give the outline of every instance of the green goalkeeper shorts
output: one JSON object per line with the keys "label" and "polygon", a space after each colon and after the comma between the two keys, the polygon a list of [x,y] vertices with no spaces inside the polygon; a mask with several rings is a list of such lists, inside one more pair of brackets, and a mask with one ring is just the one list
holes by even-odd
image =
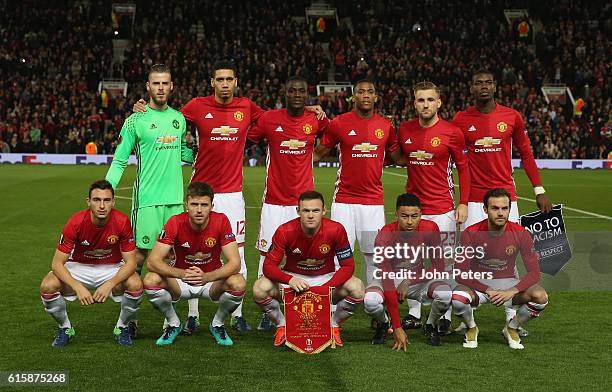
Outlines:
{"label": "green goalkeeper shorts", "polygon": [[184,212],[184,204],[173,204],[171,205],[163,205],[142,207],[132,211],[131,216],[132,225],[134,232],[134,237],[136,241],[136,246],[141,249],[151,250],[153,247],[164,225],[171,216]]}

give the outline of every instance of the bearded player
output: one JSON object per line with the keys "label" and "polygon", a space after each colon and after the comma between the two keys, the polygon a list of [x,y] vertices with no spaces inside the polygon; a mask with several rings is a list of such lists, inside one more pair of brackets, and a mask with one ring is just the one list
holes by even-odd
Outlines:
{"label": "bearded player", "polygon": [[[244,256],[245,226],[245,205],[242,192],[243,178],[242,167],[247,130],[259,117],[264,111],[247,98],[233,96],[238,83],[236,66],[233,62],[224,60],[214,63],[210,82],[214,92],[212,96],[192,98],[181,110],[186,119],[197,128],[198,151],[194,164],[191,181],[204,182],[212,185],[216,197],[214,211],[223,213],[228,217],[238,244],[241,262],[241,272],[246,280],[247,272]],[[188,335],[192,334],[199,324],[198,299],[189,300],[189,313],[183,332]],[[242,303],[233,314],[232,322],[239,332],[250,332],[251,328],[242,316]],[[134,105],[134,111],[145,111],[144,100]],[[321,116],[325,116],[320,107],[308,107],[308,110],[315,111]]]}
{"label": "bearded player", "polygon": [[[227,334],[224,326],[225,318],[240,305],[245,292],[246,282],[240,272],[240,259],[234,235],[228,219],[224,214],[212,212],[214,195],[212,188],[207,183],[193,182],[188,186],[185,204],[187,212],[171,217],[165,225],[147,261],[148,272],[143,279],[145,289],[152,305],[164,315],[168,323],[156,344],[160,346],[172,344],[180,332],[180,322],[173,303],[181,299],[206,298],[219,304],[209,329],[218,345],[233,346],[233,341]],[[174,266],[168,265],[164,261],[171,249],[175,249],[176,259]],[[221,253],[226,258],[225,264],[220,260]]]}
{"label": "bearded player", "polygon": [[[312,286],[326,286],[334,288],[331,302],[337,306],[332,318],[332,337],[336,346],[344,346],[341,337],[340,324],[354,314],[356,307],[363,301],[364,291],[363,283],[353,275],[354,269],[353,253],[349,244],[346,232],[342,225],[332,220],[322,217],[326,213],[323,196],[317,191],[309,191],[301,194],[298,200],[298,217],[279,226],[272,239],[271,249],[267,254],[263,268],[264,275],[255,282],[253,289],[253,298],[260,308],[277,327],[274,343],[275,347],[283,345],[286,339],[285,317],[280,309],[283,288],[289,287],[298,293],[308,290]],[[339,268],[336,268],[334,257],[338,258]],[[285,258],[285,264],[280,267]]]}
{"label": "bearded player", "polygon": [[[364,301],[364,311],[378,321],[372,344],[385,344],[387,331],[391,323],[395,343],[393,348],[397,350],[406,349],[407,338],[401,325],[398,307],[398,303],[408,299],[431,304],[431,310],[425,326],[426,341],[434,347],[442,344],[441,337],[446,331],[440,331],[440,318],[450,308],[452,290],[448,282],[428,278],[423,274],[435,271],[442,272],[445,267],[439,228],[434,221],[422,219],[422,208],[419,198],[411,194],[403,194],[398,196],[396,203],[396,221],[383,226],[376,238],[375,246],[378,256],[385,258],[378,263],[380,270],[374,283],[366,289]],[[411,258],[383,257],[383,250],[405,245],[415,250],[423,245],[439,250],[430,255],[420,256],[416,259]],[[381,272],[411,272],[407,277],[394,278]],[[431,266],[426,268],[424,262],[428,257],[431,261]]]}
{"label": "bearded player", "polygon": [[[512,208],[511,195],[507,190],[500,188],[488,190],[483,199],[484,211],[488,218],[470,226],[462,233],[461,242],[462,246],[475,248],[480,246],[484,247],[484,258],[472,257],[461,263],[457,262],[454,266],[465,273],[473,273],[474,275],[461,275],[456,278],[458,285],[453,291],[452,304],[454,313],[460,317],[467,326],[463,347],[475,349],[478,345],[478,336],[479,330],[474,319],[473,309],[481,305],[489,302],[498,307],[518,306],[518,311],[505,325],[502,332],[510,348],[515,349],[523,349],[518,329],[532,319],[538,317],[548,304],[547,292],[538,284],[540,279],[539,257],[533,246],[531,235],[520,225],[508,220]],[[526,274],[520,278],[517,272],[516,261],[519,253],[525,266]]]}
{"label": "bearded player", "polygon": [[[52,271],[45,276],[40,287],[41,297],[45,310],[59,325],[57,334],[52,345],[56,347],[66,346],[75,335],[75,330],[67,314],[65,299],[72,300],[78,299],[81,305],[87,306],[104,302],[109,296],[116,302],[121,302],[121,310],[114,331],[118,345],[127,346],[134,345],[128,325],[137,315],[143,290],[142,283],[136,271],[136,251],[129,218],[124,214],[113,208],[115,200],[113,187],[108,181],[102,180],[93,183],[90,187],[87,202],[88,208],[77,213],[70,218],[64,227],[52,263]],[[93,295],[90,290],[95,290]]]}
{"label": "bearded player", "polygon": [[[511,194],[510,222],[519,222],[519,214],[512,165],[512,146],[516,148],[520,155],[522,165],[533,187],[538,208],[545,213],[552,211],[552,204],[546,195],[534,157],[525,125],[521,114],[512,108],[506,107],[495,102],[496,82],[493,73],[487,70],[479,70],[473,74],[470,89],[475,104],[464,111],[457,113],[452,123],[461,129],[464,135],[468,153],[468,160],[471,176],[471,184],[468,201],[468,219],[463,223],[462,229],[487,218],[482,201],[485,194],[490,188],[504,188]],[[506,317],[509,321],[516,313],[512,307],[506,307]],[[522,335],[526,336],[526,331],[521,330]]]}
{"label": "bearded player", "polygon": [[315,149],[315,162],[330,153],[329,152],[338,145],[340,162],[331,211],[332,220],[339,222],[345,227],[352,250],[356,239],[365,260],[367,284],[371,284],[374,267],[372,262],[374,241],[377,232],[385,223],[383,188],[381,178],[386,153],[396,162],[401,158],[401,152],[397,143],[395,131],[390,121],[375,113],[374,106],[378,99],[374,83],[368,80],[361,80],[354,85],[354,96],[355,108],[350,112],[337,116],[328,126],[320,143]]}
{"label": "bearded player", "polygon": [[[306,80],[300,77],[292,77],[287,80],[285,90],[286,109],[266,111],[248,132],[247,137],[256,144],[264,138],[267,140],[266,166],[267,170],[261,215],[259,237],[256,245],[260,253],[258,276],[262,276],[263,263],[274,233],[281,224],[298,217],[296,202],[304,189],[314,189],[313,169],[313,151],[316,137],[322,134],[329,121],[326,119],[318,120],[313,112],[305,111],[305,105],[308,98],[308,85]],[[264,313],[257,329],[266,332],[272,327]]]}

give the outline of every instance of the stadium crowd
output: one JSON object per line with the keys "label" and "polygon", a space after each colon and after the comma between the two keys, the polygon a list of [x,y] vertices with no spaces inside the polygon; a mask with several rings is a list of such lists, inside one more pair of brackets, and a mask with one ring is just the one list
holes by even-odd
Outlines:
{"label": "stadium crowd", "polygon": [[[230,2],[150,2],[138,1],[132,45],[123,62],[113,64],[112,33],[108,4],[100,1],[66,3],[54,1],[33,7],[30,0],[15,6],[0,1],[2,24],[0,31],[0,69],[5,76],[0,82],[0,148],[1,152],[83,153],[88,142],[95,141],[99,153],[113,154],[122,122],[132,110],[132,104],[145,93],[143,81],[150,65],[162,62],[172,66],[175,88],[171,106],[180,107],[192,97],[211,93],[207,70],[217,58],[232,58],[239,66],[239,95],[247,96],[264,108],[281,108],[284,79],[298,74],[308,79],[314,97],[316,82],[328,79],[328,69],[333,66],[337,80],[355,81],[366,76],[376,81],[381,100],[379,109],[398,123],[414,116],[411,87],[418,81],[430,80],[443,88],[442,118],[450,119],[470,104],[469,79],[472,71],[483,66],[493,69],[498,81],[498,101],[523,113],[536,158],[607,158],[612,149],[611,123],[610,64],[612,7],[585,2],[500,2],[475,1],[469,6],[462,2],[425,2],[425,13],[421,4],[393,0],[337,2],[340,26],[330,33],[330,59],[311,29],[289,15],[302,16],[307,2],[268,1],[266,8],[257,3]],[[547,103],[539,88],[545,83],[565,83],[586,104],[577,114],[568,99],[565,104],[554,101]],[[532,28],[537,30],[534,42],[520,38],[504,17],[504,8],[528,8]],[[121,76],[131,84],[126,98],[98,92],[98,81],[109,76]],[[350,110],[350,97],[341,95],[331,99],[323,95],[316,99],[331,116]],[[478,7],[487,7],[487,18],[475,17]],[[251,147],[248,156],[262,155],[262,148]],[[157,23],[159,14],[168,15],[163,24]]]}

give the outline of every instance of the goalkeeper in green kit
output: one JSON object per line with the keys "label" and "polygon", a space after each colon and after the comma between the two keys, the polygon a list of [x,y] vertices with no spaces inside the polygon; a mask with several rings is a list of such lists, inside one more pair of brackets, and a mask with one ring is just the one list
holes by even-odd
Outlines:
{"label": "goalkeeper in green kit", "polygon": [[116,188],[126,167],[131,152],[135,151],[137,161],[137,174],[133,187],[131,218],[138,254],[138,273],[141,268],[148,253],[153,247],[164,225],[169,218],[184,211],[183,184],[181,161],[193,163],[195,153],[186,145],[186,120],[180,112],[168,106],[168,99],[173,87],[170,70],[166,65],[156,64],[151,67],[146,85],[149,96],[148,106],[151,110],[140,113],[134,113],[126,119],[120,133],[119,142],[111,165],[105,178]]}

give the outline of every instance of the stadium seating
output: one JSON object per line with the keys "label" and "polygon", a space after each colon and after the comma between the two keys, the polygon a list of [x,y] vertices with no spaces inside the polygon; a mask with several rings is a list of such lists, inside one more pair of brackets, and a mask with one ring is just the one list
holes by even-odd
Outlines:
{"label": "stadium seating", "polygon": [[[514,8],[527,8],[535,31],[535,45],[519,38],[504,17],[502,3],[488,4],[487,18],[476,12],[481,2],[435,2],[375,1],[337,2],[340,27],[330,32],[329,53],[307,25],[298,22],[309,2],[269,0],[265,8],[256,2],[232,1],[222,2],[135,1],[137,8],[132,45],[122,62],[113,64],[112,36],[109,5],[102,2],[50,2],[32,7],[29,0],[15,6],[2,3],[0,9],[7,23],[0,31],[0,69],[4,76],[0,93],[0,138],[3,152],[83,153],[85,144],[93,139],[99,146],[98,153],[113,153],[123,119],[130,114],[132,103],[145,94],[144,82],[149,65],[161,62],[171,65],[176,88],[171,104],[178,108],[194,96],[210,94],[209,71],[215,59],[232,58],[239,66],[239,92],[266,108],[282,107],[283,81],[294,73],[305,77],[313,87],[331,73],[339,80],[375,79],[382,101],[379,109],[398,123],[413,116],[410,87],[416,82],[428,79],[442,86],[444,105],[440,114],[448,120],[470,103],[468,81],[472,71],[487,66],[498,76],[498,102],[515,108],[524,114],[536,158],[606,158],[612,149],[609,115],[611,111],[609,58],[612,51],[610,7],[587,3],[560,5],[556,1],[516,2]],[[586,103],[579,117],[570,103],[546,102],[539,88],[544,83],[564,83]],[[131,84],[126,98],[103,97],[97,91],[99,80],[107,76],[122,77]],[[319,102],[331,117],[350,108],[350,97],[340,96],[334,101],[319,97]],[[167,15],[160,23],[159,15]]]}

